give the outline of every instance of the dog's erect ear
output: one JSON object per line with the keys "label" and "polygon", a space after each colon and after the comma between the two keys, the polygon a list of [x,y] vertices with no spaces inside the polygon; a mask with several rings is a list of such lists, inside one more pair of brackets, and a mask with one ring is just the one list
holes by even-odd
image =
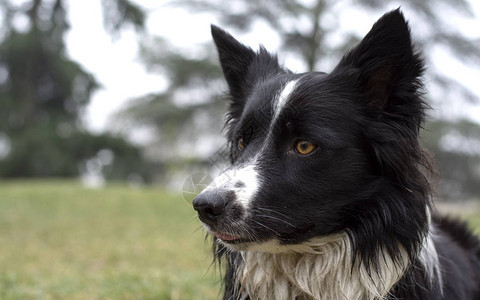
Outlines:
{"label": "dog's erect ear", "polygon": [[384,15],[375,23],[370,31],[356,47],[347,52],[333,72],[337,74],[350,70],[363,93],[366,103],[380,114],[385,113],[396,113],[399,106],[410,105],[414,106],[409,109],[409,113],[415,112],[423,116],[423,110],[422,103],[413,103],[419,102],[418,95],[422,86],[420,81],[423,71],[423,62],[419,55],[415,53],[411,40],[409,27],[402,13],[397,9]]}
{"label": "dog's erect ear", "polygon": [[[359,216],[353,227],[350,236],[355,237],[354,248],[360,258],[367,266],[376,268],[378,263],[383,258],[377,257],[379,261],[372,260],[372,251],[368,250],[374,245],[380,249],[386,250],[396,263],[402,264],[402,258],[398,250],[398,244],[414,259],[426,231],[426,222],[420,221],[426,219],[425,199],[429,199],[428,181],[418,165],[429,167],[428,160],[421,149],[418,139],[419,130],[424,118],[426,104],[421,96],[423,89],[421,79],[423,72],[423,61],[412,45],[409,27],[402,13],[397,9],[382,16],[358,45],[346,54],[329,76],[340,80],[340,86],[344,88],[346,93],[355,93],[354,101],[358,101],[357,93],[360,92],[361,105],[365,113],[364,125],[362,129],[367,140],[365,148],[374,160],[375,174],[390,183],[381,184],[377,191],[381,191],[387,185],[388,195],[378,194],[382,204],[368,210],[368,214]],[[400,224],[402,216],[417,216],[405,227],[391,225]],[[385,215],[385,210],[390,212],[388,218],[378,217]],[[378,219],[371,224],[371,215]],[[397,203],[404,201],[405,208]]]}
{"label": "dog's erect ear", "polygon": [[257,54],[250,48],[241,43],[228,33],[215,25],[211,25],[211,30],[212,36],[218,51],[220,63],[231,94],[234,97],[243,98],[243,84],[247,75],[248,69]]}
{"label": "dog's erect ear", "polygon": [[262,45],[257,53],[249,47],[244,45],[238,41],[231,35],[217,26],[213,25],[211,27],[212,36],[218,51],[220,63],[233,101],[233,109],[242,107],[247,95],[253,88],[257,80],[264,80],[276,74],[290,72],[282,68],[279,64],[276,55],[271,55]]}

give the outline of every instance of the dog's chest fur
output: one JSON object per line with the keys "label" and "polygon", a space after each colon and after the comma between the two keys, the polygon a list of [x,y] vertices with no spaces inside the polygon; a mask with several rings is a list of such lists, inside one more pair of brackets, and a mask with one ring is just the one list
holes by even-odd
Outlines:
{"label": "dog's chest fur", "polygon": [[252,299],[272,299],[285,300],[289,299],[308,300],[312,299],[333,300],[352,300],[383,299],[391,288],[403,274],[408,260],[405,256],[405,264],[396,264],[390,257],[384,256],[385,261],[379,266],[378,273],[368,271],[360,264],[353,265],[350,242],[346,235],[336,235],[330,237],[312,240],[291,252],[283,253],[273,253],[250,251],[241,253],[243,262],[237,270],[237,287],[241,286],[243,290],[239,291],[243,298],[247,295]]}

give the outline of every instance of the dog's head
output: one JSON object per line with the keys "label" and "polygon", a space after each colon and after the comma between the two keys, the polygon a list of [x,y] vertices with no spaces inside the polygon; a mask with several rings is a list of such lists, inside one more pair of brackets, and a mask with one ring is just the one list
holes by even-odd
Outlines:
{"label": "dog's head", "polygon": [[[354,240],[355,244],[366,243],[378,244],[399,242],[408,249],[409,240],[396,231],[412,231],[421,236],[425,226],[420,220],[426,220],[425,196],[428,192],[428,185],[417,167],[423,157],[416,137],[424,117],[424,104],[419,95],[423,63],[413,48],[407,23],[398,9],[383,16],[359,44],[345,55],[331,73],[316,72],[295,74],[279,65],[277,58],[262,48],[257,52],[242,44],[222,29],[212,26],[212,35],[217,47],[223,72],[228,84],[231,101],[227,125],[232,165],[194,199],[193,205],[208,231],[229,248],[238,250],[283,251],[312,238],[346,231]],[[378,241],[378,235],[393,236],[380,239],[391,239],[396,241]]]}

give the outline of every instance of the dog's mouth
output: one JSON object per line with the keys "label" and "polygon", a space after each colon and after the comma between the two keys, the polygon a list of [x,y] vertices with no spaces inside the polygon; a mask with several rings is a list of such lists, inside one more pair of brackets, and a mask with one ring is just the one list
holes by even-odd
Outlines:
{"label": "dog's mouth", "polygon": [[249,244],[253,242],[253,241],[242,236],[238,235],[221,233],[217,232],[212,233],[214,234],[217,239],[225,244],[234,245],[238,246],[240,244]]}
{"label": "dog's mouth", "polygon": [[299,244],[306,240],[315,236],[314,232],[315,225],[311,224],[307,224],[302,227],[296,227],[292,230],[276,236],[270,235],[253,235],[255,231],[251,230],[249,232],[233,231],[225,231],[212,228],[211,226],[205,225],[207,232],[214,236],[219,241],[225,244],[234,245],[237,247],[241,245],[246,245],[250,246],[258,244],[262,244],[270,240],[277,240],[281,244],[289,245],[290,244]]}
{"label": "dog's mouth", "polygon": [[242,235],[230,233],[226,233],[218,231],[210,231],[210,233],[214,235],[218,241],[219,241],[225,244],[234,245],[239,246],[237,245],[244,244],[249,244],[253,242],[254,241]]}
{"label": "dog's mouth", "polygon": [[225,242],[232,242],[238,241],[242,239],[241,236],[237,235],[226,234],[224,233],[215,232],[214,234],[216,238],[221,240]]}
{"label": "dog's mouth", "polygon": [[204,227],[208,233],[216,238],[217,240],[222,242],[226,244],[236,244],[248,242],[250,241],[242,234],[240,233],[234,233],[231,231],[223,230],[215,228],[207,224],[203,223]]}

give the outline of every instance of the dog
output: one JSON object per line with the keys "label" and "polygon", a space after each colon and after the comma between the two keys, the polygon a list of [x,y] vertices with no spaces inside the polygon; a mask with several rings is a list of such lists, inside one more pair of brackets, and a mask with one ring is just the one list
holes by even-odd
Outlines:
{"label": "dog", "polygon": [[480,243],[463,223],[436,215],[431,199],[429,180],[431,169],[428,156],[419,143],[418,137],[428,106],[425,101],[422,80],[424,61],[412,41],[409,26],[402,12],[398,9],[382,16],[357,46],[347,52],[331,73],[315,72],[296,74],[280,65],[277,58],[262,47],[257,51],[245,46],[224,30],[212,25],[212,34],[229,92],[230,103],[226,124],[231,166],[222,173],[193,200],[193,206],[207,231],[213,238],[214,256],[225,265],[223,299],[319,299],[323,300],[418,299],[444,300],[480,299]]}

